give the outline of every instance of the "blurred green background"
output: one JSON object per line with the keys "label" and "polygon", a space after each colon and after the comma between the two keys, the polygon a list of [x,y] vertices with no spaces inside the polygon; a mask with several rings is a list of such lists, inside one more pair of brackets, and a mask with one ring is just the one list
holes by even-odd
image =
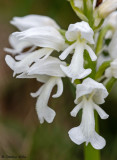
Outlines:
{"label": "blurred green background", "polygon": [[[77,118],[73,118],[70,116],[70,112],[74,106],[74,95],[71,90],[68,80],[64,80],[64,93],[60,98],[56,99],[50,99],[49,104],[52,108],[54,108],[57,114],[55,119],[52,124],[47,124],[46,122],[42,125],[40,125],[36,114],[35,107],[36,99],[30,98],[30,92],[34,92],[38,89],[41,84],[38,83],[34,80],[24,80],[16,79],[12,77],[12,72],[8,66],[5,63],[4,59],[6,54],[3,50],[4,47],[10,47],[8,41],[8,37],[10,33],[16,31],[16,28],[10,25],[9,21],[15,16],[23,16],[29,14],[36,14],[45,15],[49,16],[57,21],[57,22],[62,28],[66,29],[70,23],[74,23],[80,21],[72,10],[69,4],[66,0],[0,0],[0,62],[0,160],[2,160],[2,156],[6,155],[19,156],[26,156],[19,159],[36,160],[84,160],[83,152],[84,144],[78,146],[71,141],[68,136],[68,132],[71,128],[80,124],[80,117],[78,114]],[[100,134],[106,138],[107,144],[105,148],[101,152],[102,160],[117,160],[117,85],[116,83],[110,95],[106,100],[106,103],[102,106],[106,112],[110,115],[109,119],[105,120],[100,120]]]}

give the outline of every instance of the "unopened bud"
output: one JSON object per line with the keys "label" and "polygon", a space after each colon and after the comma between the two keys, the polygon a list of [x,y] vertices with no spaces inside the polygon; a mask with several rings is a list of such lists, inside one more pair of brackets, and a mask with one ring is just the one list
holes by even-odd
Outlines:
{"label": "unopened bud", "polygon": [[117,0],[107,0],[105,1],[99,6],[98,11],[100,17],[103,18],[107,17],[110,13],[117,9]]}

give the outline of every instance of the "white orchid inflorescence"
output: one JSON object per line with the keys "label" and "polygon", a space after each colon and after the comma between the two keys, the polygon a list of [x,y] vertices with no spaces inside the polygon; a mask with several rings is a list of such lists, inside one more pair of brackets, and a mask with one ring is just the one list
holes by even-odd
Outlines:
{"label": "white orchid inflorescence", "polygon": [[[71,82],[76,88],[76,97],[75,101],[76,107],[71,112],[71,116],[75,117],[81,108],[82,110],[82,117],[81,124],[77,127],[73,128],[68,132],[71,140],[75,143],[79,145],[84,142],[89,143],[96,149],[101,149],[105,146],[106,142],[95,130],[95,120],[94,111],[95,109],[101,118],[101,119],[105,119],[109,117],[99,105],[104,103],[104,99],[108,96],[108,92],[112,87],[113,83],[117,78],[117,10],[116,12],[117,4],[117,0],[105,0],[101,1],[93,0],[69,0],[72,7],[75,12],[82,20],[81,22],[77,22],[69,25],[68,30],[62,30],[54,20],[48,17],[39,15],[30,15],[23,17],[14,17],[11,24],[18,28],[19,32],[12,33],[9,37],[9,42],[13,49],[5,48],[5,51],[12,54],[12,56],[6,55],[5,59],[7,64],[13,71],[13,76],[20,78],[34,78],[38,81],[43,83],[43,84],[36,93],[31,93],[31,97],[37,97],[36,110],[41,124],[45,120],[49,123],[53,122],[56,112],[48,106],[48,101],[53,88],[57,85],[57,93],[52,96],[54,98],[60,97],[63,92],[63,85],[62,78],[67,77],[71,80]],[[54,51],[59,53],[58,57],[51,56]],[[70,64],[67,60],[67,57],[71,57]],[[15,59],[11,57],[15,55]],[[105,56],[105,51],[108,54]],[[108,44],[105,42],[109,40]],[[28,51],[24,51],[25,48]]]}

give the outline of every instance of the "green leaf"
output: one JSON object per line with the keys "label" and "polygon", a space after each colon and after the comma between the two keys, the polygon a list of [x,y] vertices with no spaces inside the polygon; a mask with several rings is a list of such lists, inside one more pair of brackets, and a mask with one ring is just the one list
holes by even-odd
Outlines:
{"label": "green leaf", "polygon": [[98,55],[102,49],[103,45],[104,38],[106,34],[108,31],[113,29],[112,26],[108,25],[103,28],[102,29],[100,32],[99,36],[98,37],[96,48],[95,53]]}
{"label": "green leaf", "polygon": [[87,22],[88,20],[86,16],[84,14],[79,8],[75,7],[74,2],[74,0],[70,0],[70,3],[73,9],[79,18]]}
{"label": "green leaf", "polygon": [[109,67],[110,66],[110,62],[112,61],[107,61],[103,63],[99,68],[96,74],[95,78],[96,80],[100,78],[101,78],[101,77],[105,71],[105,69]]}
{"label": "green leaf", "polygon": [[110,92],[114,84],[117,80],[117,78],[116,80],[113,76],[106,84],[106,89],[107,87],[108,92]]}

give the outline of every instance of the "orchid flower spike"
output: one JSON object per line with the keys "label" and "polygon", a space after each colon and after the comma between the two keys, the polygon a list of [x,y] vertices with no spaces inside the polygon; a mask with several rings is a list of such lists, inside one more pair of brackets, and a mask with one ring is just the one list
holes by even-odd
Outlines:
{"label": "orchid flower spike", "polygon": [[86,142],[86,145],[90,142],[92,146],[96,149],[102,149],[105,145],[106,144],[105,140],[101,136],[96,133],[95,129],[94,110],[96,110],[101,118],[102,119],[107,119],[108,117],[108,115],[97,105],[104,103],[104,99],[108,96],[108,93],[106,89],[103,84],[97,82],[90,78],[88,78],[84,80],[82,84],[78,84],[76,90],[76,96],[75,103],[77,104],[75,108],[71,111],[71,116],[76,117],[76,116],[80,109],[83,109],[82,118],[81,124],[77,127],[73,128],[69,131],[69,135],[72,141],[77,144],[79,145],[84,142]]}
{"label": "orchid flower spike", "polygon": [[[31,28],[22,32],[16,32],[12,35],[14,36],[20,39],[18,40],[24,45],[23,43],[26,42],[35,46],[42,47],[42,49],[39,49],[34,51],[30,53],[25,54],[17,56],[16,55],[16,60],[18,60],[19,61],[15,61],[11,56],[7,55],[5,59],[8,65],[14,72],[14,76],[17,74],[24,72],[27,72],[28,68],[29,70],[30,65],[36,61],[41,58],[47,58],[54,50],[58,51],[63,50],[65,42],[63,37],[61,35],[55,28],[51,27],[39,27],[35,28]],[[21,46],[16,45],[20,48],[21,47],[22,48],[24,47],[19,44]]]}
{"label": "orchid flower spike", "polygon": [[61,79],[61,77],[65,77],[65,75],[62,71],[60,67],[60,63],[61,64],[65,65],[65,63],[60,61],[58,58],[56,58],[49,56],[48,58],[44,60],[40,60],[38,61],[30,67],[30,70],[29,70],[27,75],[21,75],[17,77],[20,78],[27,78],[32,76],[32,78],[37,78],[37,80],[42,82],[44,83],[41,87],[36,93],[31,93],[32,97],[38,97],[36,105],[36,108],[39,120],[40,120],[40,123],[43,123],[45,119],[48,123],[51,123],[53,120],[56,114],[54,110],[47,106],[49,98],[53,88],[54,88],[55,85],[57,85],[57,93],[52,96],[53,98],[57,98],[58,97],[62,94],[63,90],[63,83]]}
{"label": "orchid flower spike", "polygon": [[73,55],[70,65],[66,67],[61,65],[61,68],[66,75],[71,78],[72,78],[72,82],[76,79],[81,79],[85,77],[91,73],[91,69],[84,69],[84,61],[83,54],[85,49],[87,50],[93,62],[94,61],[97,59],[97,58],[95,54],[91,48],[88,44],[94,44],[93,36],[94,32],[93,31],[90,27],[89,24],[83,21],[82,22],[78,22],[74,24],[70,24],[70,25],[67,32],[66,31],[66,35],[65,35],[68,41],[73,42],[69,47],[65,49],[59,57],[62,60],[66,59],[67,56],[72,52],[74,52]]}
{"label": "orchid flower spike", "polygon": [[46,16],[38,15],[26,15],[28,16],[20,17],[15,17],[9,22],[16,27],[21,31],[23,31],[30,28],[34,27],[38,27],[51,26],[57,29],[58,29],[60,28],[58,24],[51,18]]}

